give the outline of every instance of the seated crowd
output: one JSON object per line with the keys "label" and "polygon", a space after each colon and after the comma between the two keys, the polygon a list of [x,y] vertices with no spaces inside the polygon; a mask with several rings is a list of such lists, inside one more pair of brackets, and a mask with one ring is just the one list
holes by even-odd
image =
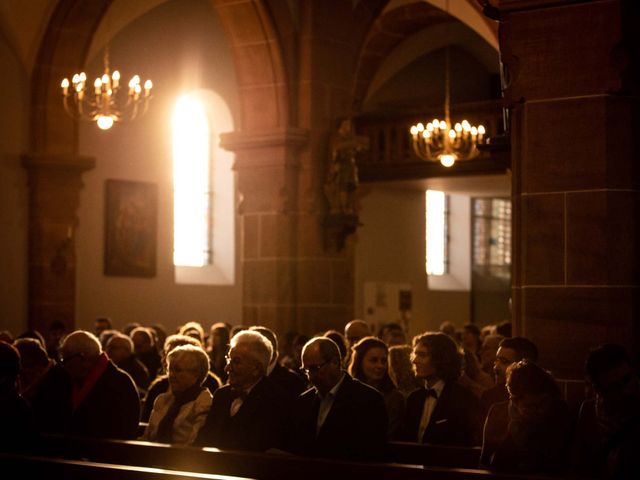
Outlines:
{"label": "seated crowd", "polygon": [[404,329],[398,324],[383,325],[376,337],[362,319],[348,323],[343,334],[335,330],[310,338],[300,335],[286,335],[287,345],[279,345],[276,333],[263,326],[233,329],[225,323],[213,323],[208,339],[201,325],[191,321],[168,338],[161,327],[148,328],[135,323],[116,331],[108,318],[98,318],[93,333],[81,330],[53,337],[56,345],[48,345],[36,331],[15,340],[6,332],[0,342],[0,415],[5,434],[0,441],[0,450],[25,449],[40,432],[110,439],[139,439],[153,442],[355,460],[394,461],[387,442],[395,441],[461,447],[482,446],[478,467],[496,471],[548,474],[567,474],[603,478],[632,478],[640,469],[635,453],[640,451],[640,379],[626,351],[618,345],[606,344],[593,349],[586,360],[585,374],[590,393],[574,419],[552,374],[538,364],[538,349],[525,337],[512,337],[509,329],[482,329],[467,324],[460,333],[446,322],[438,332],[421,333],[407,346]]}

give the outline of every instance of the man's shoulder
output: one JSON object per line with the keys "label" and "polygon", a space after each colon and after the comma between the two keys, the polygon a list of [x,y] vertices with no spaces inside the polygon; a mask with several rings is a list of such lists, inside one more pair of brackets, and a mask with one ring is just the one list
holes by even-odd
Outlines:
{"label": "man's shoulder", "polygon": [[506,401],[508,398],[508,393],[504,384],[497,384],[483,392],[480,398],[483,405],[488,408],[491,405],[500,402]]}
{"label": "man's shoulder", "polygon": [[354,400],[380,402],[384,402],[384,397],[379,391],[361,381],[350,376],[350,375],[346,373],[342,384],[338,392],[338,397],[345,397]]}
{"label": "man's shoulder", "polygon": [[217,389],[213,394],[213,396],[214,400],[219,399],[217,400],[222,399],[228,397],[232,395],[232,388],[230,385],[226,384]]}
{"label": "man's shoulder", "polygon": [[449,381],[445,383],[444,388],[442,392],[442,396],[447,395],[455,396],[457,398],[474,403],[479,403],[479,400],[475,394],[467,387],[463,385],[457,381]]}
{"label": "man's shoulder", "polygon": [[303,390],[305,387],[305,381],[297,374],[292,370],[277,363],[269,377],[272,381],[281,383],[295,388],[299,391]]}
{"label": "man's shoulder", "polygon": [[133,380],[128,372],[118,366],[110,360],[109,361],[103,375],[100,378],[100,380],[104,379],[104,380],[109,382],[118,383],[121,385],[127,385],[130,383],[134,383]]}
{"label": "man's shoulder", "polygon": [[149,395],[154,394],[156,395],[163,392],[167,390],[169,385],[168,378],[166,375],[158,375],[152,382],[149,387],[148,392]]}
{"label": "man's shoulder", "polygon": [[275,382],[267,376],[263,376],[258,382],[251,391],[250,395],[254,394],[264,400],[269,401],[275,402],[279,402],[283,401],[285,394],[281,386],[280,386]]}

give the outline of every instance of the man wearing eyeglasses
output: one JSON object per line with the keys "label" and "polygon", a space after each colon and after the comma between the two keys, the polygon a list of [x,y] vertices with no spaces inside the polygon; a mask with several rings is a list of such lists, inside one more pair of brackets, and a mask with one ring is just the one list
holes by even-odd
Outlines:
{"label": "man wearing eyeglasses", "polygon": [[228,384],[215,391],[206,423],[200,431],[196,445],[240,450],[261,451],[283,448],[285,439],[286,417],[289,407],[285,396],[271,381],[266,375],[272,354],[272,347],[269,341],[258,332],[246,330],[238,333],[231,340],[225,370],[228,375]]}
{"label": "man wearing eyeglasses", "polygon": [[132,439],[136,438],[140,411],[140,403],[137,389],[131,377],[112,362],[102,350],[99,340],[90,332],[78,330],[67,336],[61,346],[61,362],[73,383],[71,395],[72,413],[67,432],[76,435],[103,438]]}
{"label": "man wearing eyeglasses", "polygon": [[307,342],[302,351],[302,365],[313,387],[305,392],[298,398],[295,411],[291,450],[303,455],[338,458],[383,460],[386,442],[387,420],[387,413],[382,395],[376,390],[353,378],[341,369],[341,356],[337,345],[330,338],[318,337]]}

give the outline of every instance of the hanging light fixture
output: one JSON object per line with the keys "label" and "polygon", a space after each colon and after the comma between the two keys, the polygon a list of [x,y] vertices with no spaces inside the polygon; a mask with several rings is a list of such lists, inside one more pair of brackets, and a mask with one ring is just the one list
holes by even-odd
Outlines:
{"label": "hanging light fixture", "polygon": [[134,119],[146,112],[151,95],[152,84],[151,80],[146,80],[142,87],[139,75],[134,75],[128,83],[128,92],[126,100],[119,102],[118,94],[121,90],[119,70],[110,72],[109,59],[109,50],[106,46],[104,57],[104,74],[93,81],[93,90],[87,87],[87,75],[83,72],[74,74],[70,83],[69,78],[64,78],[61,83],[65,111],[73,118],[82,120],[95,121],[100,129],[108,130],[116,123]]}
{"label": "hanging light fixture", "polygon": [[[450,116],[450,63],[449,46],[447,45],[445,53],[445,87],[444,120],[435,119],[426,125],[418,123],[410,128],[414,152],[421,158],[428,161],[439,161],[444,167],[451,167],[457,161],[469,160],[477,157],[479,153],[477,145],[484,142],[486,132],[484,125],[472,126],[467,120],[457,123],[452,127]],[[448,1],[445,8],[448,14]]]}

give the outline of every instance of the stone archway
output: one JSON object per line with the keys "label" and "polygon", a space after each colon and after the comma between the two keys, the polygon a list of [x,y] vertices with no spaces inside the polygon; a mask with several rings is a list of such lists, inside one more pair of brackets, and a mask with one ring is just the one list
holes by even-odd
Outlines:
{"label": "stone archway", "polygon": [[41,42],[32,78],[30,125],[30,151],[23,156],[23,163],[28,173],[29,195],[28,299],[29,303],[29,327],[46,333],[51,322],[58,319],[66,323],[68,329],[73,329],[75,322],[75,286],[76,266],[74,235],[82,172],[94,167],[94,159],[79,156],[77,151],[78,135],[77,125],[67,117],[59,100],[59,83],[64,74],[82,66],[94,31],[112,0],[89,2],[78,0],[62,0],[56,6]]}
{"label": "stone archway", "polygon": [[[31,92],[30,151],[22,157],[29,179],[29,327],[45,332],[52,321],[62,319],[70,330],[75,325],[76,267],[74,237],[82,173],[94,167],[95,159],[78,156],[78,125],[66,115],[59,100],[59,79],[83,66],[95,32],[113,0],[87,1],[79,0],[62,0],[56,5],[42,39],[32,79]],[[252,192],[258,192],[260,197],[281,200],[283,191],[295,191],[294,156],[291,152],[305,137],[290,127],[290,101],[280,43],[265,2],[252,0],[231,3],[213,0],[213,4],[219,14],[233,49],[241,96],[242,114],[239,132],[227,135],[226,147],[236,152],[240,188],[246,192],[244,205],[250,209]],[[251,176],[257,162],[272,171],[272,175]],[[264,187],[270,191],[264,196]]]}

